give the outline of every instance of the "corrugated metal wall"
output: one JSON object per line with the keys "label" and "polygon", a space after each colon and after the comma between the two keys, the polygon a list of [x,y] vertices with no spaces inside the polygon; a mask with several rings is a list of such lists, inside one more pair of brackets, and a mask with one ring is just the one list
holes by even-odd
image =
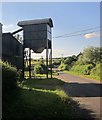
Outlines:
{"label": "corrugated metal wall", "polygon": [[51,18],[48,18],[44,19],[40,19],[32,20],[20,21],[18,22],[18,26],[23,27],[24,35],[24,47],[26,48],[30,48],[36,53],[42,53],[44,49],[49,48],[48,43],[48,42],[51,43],[51,33],[52,35],[51,31],[52,33],[51,29],[53,26],[53,22]]}
{"label": "corrugated metal wall", "polygon": [[8,61],[9,62],[18,68],[22,68],[23,63],[22,59],[23,61],[23,47],[21,43],[19,43],[15,37],[13,37],[11,33],[3,33],[2,36],[2,58],[4,61]]}
{"label": "corrugated metal wall", "polygon": [[51,29],[49,25],[45,24],[42,24],[38,25],[28,25],[23,27],[24,31],[24,43],[26,44],[24,44],[26,48],[31,48],[35,53],[39,53],[43,52],[43,51],[47,46],[47,41],[50,40],[51,40]]}
{"label": "corrugated metal wall", "polygon": [[2,24],[0,22],[0,60],[2,57]]}

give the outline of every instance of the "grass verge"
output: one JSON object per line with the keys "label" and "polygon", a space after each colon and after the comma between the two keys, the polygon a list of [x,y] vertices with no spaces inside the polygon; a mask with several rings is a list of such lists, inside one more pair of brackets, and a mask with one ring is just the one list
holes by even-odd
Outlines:
{"label": "grass verge", "polygon": [[42,119],[40,120],[47,119],[54,119],[52,118],[59,119],[69,119],[73,118],[74,114],[75,114],[74,110],[74,106],[76,103],[68,96],[66,94],[62,89],[61,91],[61,87],[63,84],[64,83],[60,80],[55,78],[53,79],[26,79],[28,80],[21,82],[23,83],[19,83],[19,88],[14,90],[10,92],[5,93],[3,96],[3,118],[6,119],[30,119],[35,120]]}
{"label": "grass verge", "polygon": [[84,78],[88,78],[93,80],[102,81],[100,78],[100,76],[96,76],[88,75],[84,75],[71,71],[63,71],[66,73],[73,74],[71,75],[79,76]]}

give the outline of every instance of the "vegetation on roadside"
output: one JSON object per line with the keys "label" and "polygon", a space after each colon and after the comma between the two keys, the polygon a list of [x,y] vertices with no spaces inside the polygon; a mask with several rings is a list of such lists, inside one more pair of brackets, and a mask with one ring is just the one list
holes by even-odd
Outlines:
{"label": "vegetation on roadside", "polygon": [[[81,108],[79,108],[79,104],[71,99],[64,91],[62,88],[64,82],[59,79],[54,78],[52,79],[23,79],[21,80],[20,76],[20,72],[14,67],[13,66],[8,64],[9,63],[0,62],[0,67],[2,67],[3,72],[2,70],[3,77],[2,82],[3,80],[3,88],[5,88],[5,90],[3,90],[3,98],[2,107],[2,118],[5,119],[33,119],[37,120],[54,119],[62,119],[66,120],[76,118],[81,115],[80,114]],[[87,114],[89,115],[89,110]]]}
{"label": "vegetation on roadside", "polygon": [[100,72],[102,68],[102,48],[98,47],[91,47],[93,46],[86,48],[82,51],[84,52],[79,54],[80,55],[65,58],[64,57],[59,67],[60,70],[66,70],[70,72],[71,73],[76,74],[85,75],[86,77],[93,78],[98,80],[102,80],[101,72]]}
{"label": "vegetation on roadside", "polygon": [[86,65],[74,65],[71,69],[71,71],[76,72],[80,74],[87,75],[89,75],[91,70],[94,66],[92,64],[88,64]]}
{"label": "vegetation on roadside", "polygon": [[19,71],[16,69],[17,68],[11,65],[7,62],[0,61],[0,66],[2,66],[2,87],[4,91],[7,90],[11,90],[16,88],[17,86],[17,81],[19,81],[21,77],[21,73],[19,69]]}
{"label": "vegetation on roadside", "polygon": [[75,102],[68,96],[66,94],[61,88],[64,82],[60,80],[55,78],[51,79],[26,79],[22,81],[20,81],[19,73],[18,73],[16,68],[12,66],[7,63],[2,62],[1,61],[0,66],[2,66],[3,77],[2,82],[3,80],[3,87],[5,87],[5,90],[3,90],[3,107],[3,116],[2,114],[3,119],[42,119],[42,120],[46,119],[50,119],[55,118],[55,119],[60,118],[64,119],[69,119],[73,117],[75,113],[73,108],[77,103]]}

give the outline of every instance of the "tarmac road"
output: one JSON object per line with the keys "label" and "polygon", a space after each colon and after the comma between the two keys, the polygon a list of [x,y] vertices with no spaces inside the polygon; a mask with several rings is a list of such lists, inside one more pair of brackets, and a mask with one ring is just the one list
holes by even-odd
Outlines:
{"label": "tarmac road", "polygon": [[[80,106],[81,107],[82,107],[91,111],[92,111],[91,113],[94,117],[97,120],[102,120],[101,108],[102,94],[99,93],[101,93],[100,91],[102,87],[102,84],[100,84],[100,81],[93,80],[79,77],[80,76],[76,76],[61,72],[59,72],[59,77],[57,77],[61,79],[66,83],[63,86],[64,91],[69,95],[75,100],[79,102]],[[84,117],[87,118],[87,116],[83,116],[84,119]]]}

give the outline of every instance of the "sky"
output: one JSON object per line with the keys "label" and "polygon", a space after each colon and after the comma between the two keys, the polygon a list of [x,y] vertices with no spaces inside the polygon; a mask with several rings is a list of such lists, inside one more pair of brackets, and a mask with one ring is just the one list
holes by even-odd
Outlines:
{"label": "sky", "polygon": [[[100,35],[98,29],[99,31],[100,21],[100,3],[98,2],[37,2],[13,2],[15,3],[9,2],[6,2],[2,3],[2,18],[3,28],[3,32],[12,32],[20,28],[17,25],[18,21],[24,20],[28,20],[48,18],[52,18],[54,26],[52,29],[52,34],[53,40],[52,38],[53,48],[53,57],[61,57],[61,56],[65,57],[73,55],[76,55],[83,51],[83,49],[84,49],[90,46],[100,46]],[[61,35],[73,33],[79,31],[80,31],[78,34],[84,33],[82,35],[74,36],[68,35],[68,37],[62,37],[56,38],[57,36],[61,36]],[[44,52],[40,54],[37,54],[33,53],[32,56],[34,58],[38,58],[42,56],[45,57],[45,49]],[[91,31],[84,31],[88,29],[90,29],[90,30]],[[91,30],[90,27],[91,28],[93,29]],[[83,32],[81,31],[84,30]]]}

